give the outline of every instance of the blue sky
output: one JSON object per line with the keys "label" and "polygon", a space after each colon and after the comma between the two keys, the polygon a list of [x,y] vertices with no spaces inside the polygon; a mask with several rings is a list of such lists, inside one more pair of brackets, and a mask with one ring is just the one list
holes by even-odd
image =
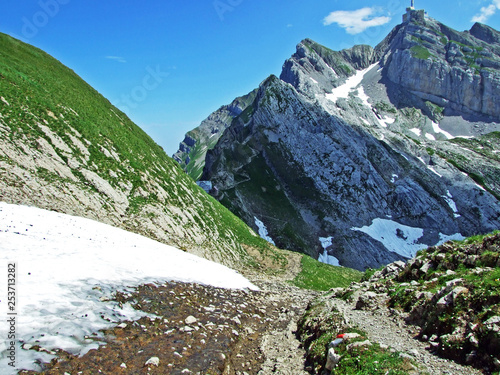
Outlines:
{"label": "blue sky", "polygon": [[[134,0],[2,0],[0,16],[0,31],[9,34],[44,50],[72,69],[113,103],[123,110],[171,155],[177,148],[185,133],[195,127],[214,110],[255,88],[271,73],[279,76],[283,62],[294,53],[296,44],[305,38],[310,38],[334,50],[348,48],[356,44],[376,45],[399,23],[405,8],[410,5],[410,0],[308,0]],[[432,0],[415,0],[416,8],[427,10],[432,17],[458,30],[470,29],[474,21],[480,21],[500,30],[500,0],[438,1]]]}

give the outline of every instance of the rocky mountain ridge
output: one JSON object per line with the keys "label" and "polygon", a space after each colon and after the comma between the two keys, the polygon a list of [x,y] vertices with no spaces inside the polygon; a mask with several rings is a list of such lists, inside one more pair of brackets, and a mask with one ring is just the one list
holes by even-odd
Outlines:
{"label": "rocky mountain ridge", "polygon": [[196,181],[201,177],[203,170],[207,151],[214,147],[223,133],[230,125],[233,119],[243,113],[250,104],[254,101],[257,90],[254,91],[242,97],[237,98],[229,105],[223,106],[213,113],[196,128],[186,134],[185,139],[180,143],[179,150],[173,155],[173,159],[177,161],[186,172]]}
{"label": "rocky mountain ridge", "polygon": [[278,246],[306,253],[331,263],[362,269],[413,257],[417,250],[455,238],[489,232],[500,227],[499,142],[500,119],[495,112],[500,75],[494,67],[499,58],[496,41],[500,33],[479,23],[468,32],[457,32],[418,11],[411,11],[410,21],[398,26],[377,47],[359,46],[338,53],[307,39],[298,44],[296,53],[285,62],[280,78],[271,76],[262,83],[254,100],[240,116],[235,117],[214,148],[207,152],[202,179],[212,182],[214,196],[255,230],[263,223],[269,235]]}

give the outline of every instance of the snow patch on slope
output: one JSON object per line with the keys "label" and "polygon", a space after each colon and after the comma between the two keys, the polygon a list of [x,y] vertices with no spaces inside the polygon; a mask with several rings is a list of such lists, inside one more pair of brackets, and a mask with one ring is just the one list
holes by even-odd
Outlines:
{"label": "snow patch on slope", "polygon": [[[129,305],[120,306],[108,299],[114,292],[147,283],[162,283],[171,280],[200,283],[225,288],[257,288],[241,275],[226,267],[130,232],[90,220],[35,208],[0,203],[0,267],[6,270],[8,263],[17,262],[17,317],[16,344],[18,368],[40,370],[35,361],[49,362],[54,356],[49,353],[21,349],[21,343],[41,346],[48,350],[59,348],[75,354],[81,354],[96,347],[96,341],[85,339],[85,336],[113,326],[124,320],[135,320],[147,314],[135,310]],[[18,373],[8,363],[6,342],[0,339],[0,368],[5,370],[1,374]],[[3,281],[0,285],[0,315],[7,317],[7,283]],[[7,320],[0,323],[0,337],[7,338]]]}
{"label": "snow patch on slope", "polygon": [[453,210],[455,218],[457,218],[461,217],[457,208],[456,202],[453,200],[453,196],[451,195],[450,191],[447,191],[447,195],[443,197],[452,210]]}
{"label": "snow patch on slope", "polygon": [[437,123],[433,122],[432,123],[433,131],[438,134],[440,133],[444,135],[447,139],[451,139],[456,138],[453,136],[449,133],[441,129]]}
{"label": "snow patch on slope", "polygon": [[319,255],[318,260],[320,262],[328,264],[335,266],[340,266],[340,262],[337,258],[333,256],[328,254],[327,249],[327,248],[331,246],[332,244],[333,237],[320,237],[319,239],[321,243],[324,250],[324,252],[323,253]]}
{"label": "snow patch on slope", "polygon": [[258,228],[258,232],[261,238],[262,238],[272,244],[275,245],[275,243],[274,241],[269,235],[267,228],[264,223],[254,216],[254,220],[256,225]]}
{"label": "snow patch on slope", "polygon": [[326,98],[336,103],[338,99],[343,98],[348,98],[349,94],[361,83],[366,73],[379,64],[374,64],[363,70],[356,72],[356,74],[348,78],[344,84],[332,90],[332,93],[326,94]]}
{"label": "snow patch on slope", "polygon": [[[404,257],[409,258],[414,257],[419,250],[426,249],[429,245],[419,243],[419,239],[424,235],[424,230],[421,228],[416,228],[403,225],[391,220],[375,218],[370,226],[365,226],[361,228],[351,228],[351,230],[358,231],[368,234],[372,238],[381,242],[388,250],[396,253]],[[465,238],[460,234],[448,235],[440,234],[441,241],[435,246],[437,246],[449,240],[461,240]]]}

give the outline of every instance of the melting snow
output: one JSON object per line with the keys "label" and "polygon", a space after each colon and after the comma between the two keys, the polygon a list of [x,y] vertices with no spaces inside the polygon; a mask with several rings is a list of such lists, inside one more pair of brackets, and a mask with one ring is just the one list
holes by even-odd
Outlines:
{"label": "melting snow", "polygon": [[361,83],[366,73],[372,69],[372,68],[378,64],[374,64],[363,70],[355,72],[356,74],[348,78],[344,84],[336,88],[334,88],[330,94],[326,94],[326,98],[336,103],[339,98],[348,98],[349,94]]}
{"label": "melting snow", "polygon": [[361,86],[356,90],[358,91],[358,95],[357,95],[362,101],[364,105],[369,107],[372,108],[371,104],[368,101],[369,97],[366,94],[364,90],[363,86]]}
{"label": "melting snow", "polygon": [[[17,262],[17,295],[16,356],[18,369],[22,368],[40,370],[35,361],[49,362],[53,356],[48,353],[21,349],[20,342],[25,343],[25,348],[36,344],[48,350],[59,348],[75,354],[82,354],[97,346],[96,341],[85,339],[85,336],[117,324],[122,320],[135,320],[146,313],[137,311],[127,304],[122,307],[108,299],[114,291],[149,283],[160,283],[172,280],[205,284],[226,288],[246,288],[257,289],[247,279],[227,267],[195,256],[136,234],[90,220],[29,207],[0,203],[0,267],[5,271],[9,262]],[[8,363],[7,354],[7,324],[5,318],[0,327],[0,366],[3,370],[2,374],[17,373]],[[7,282],[0,282],[0,315],[7,318]]]}
{"label": "melting snow", "polygon": [[429,166],[428,167],[429,171],[430,170],[438,176],[440,177],[444,177],[436,171],[433,167]]}
{"label": "melting snow", "polygon": [[259,230],[258,230],[260,237],[274,245],[275,245],[275,243],[271,237],[269,236],[268,231],[264,223],[254,216],[255,223]]}
{"label": "melting snow", "polygon": [[453,197],[449,191],[447,191],[447,195],[442,197],[446,200],[446,201],[452,210],[453,210],[455,218],[459,218],[461,216],[458,211],[456,203],[453,199]]}
{"label": "melting snow", "polygon": [[413,128],[409,130],[418,136],[420,136],[422,131],[420,131],[422,130],[417,128]]}
{"label": "melting snow", "polygon": [[335,266],[340,266],[340,264],[339,260],[335,257],[328,254],[327,249],[328,247],[332,245],[332,243],[333,237],[320,237],[319,239],[321,243],[324,250],[323,254],[320,254],[317,261]]}
{"label": "melting snow", "polygon": [[435,136],[429,133],[426,133],[425,136],[428,140],[434,141],[437,139],[434,137]]}
{"label": "melting snow", "polygon": [[[365,226],[361,228],[351,228],[351,230],[360,231],[367,234],[374,239],[380,241],[388,250],[408,258],[414,257],[419,250],[425,249],[429,246],[418,242],[424,233],[423,229],[403,225],[391,220],[375,218],[370,226]],[[465,238],[459,234],[449,235],[440,234],[441,241],[435,245],[439,245],[449,240],[460,240]]]}
{"label": "melting snow", "polygon": [[385,128],[389,127],[387,126],[393,124],[396,120],[392,118],[383,116],[385,117],[381,118],[379,118],[377,117],[378,120],[380,125]]}
{"label": "melting snow", "polygon": [[435,133],[440,133],[444,135],[447,139],[451,139],[456,138],[453,136],[449,133],[443,130],[438,126],[440,125],[432,121],[432,126]]}

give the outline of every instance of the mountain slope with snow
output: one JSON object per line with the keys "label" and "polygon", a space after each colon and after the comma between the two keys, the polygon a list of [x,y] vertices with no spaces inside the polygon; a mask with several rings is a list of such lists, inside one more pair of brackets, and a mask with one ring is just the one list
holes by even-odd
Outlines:
{"label": "mountain slope with snow", "polygon": [[[84,353],[97,346],[96,341],[84,338],[102,329],[108,328],[124,320],[135,320],[145,314],[134,310],[129,304],[122,307],[109,299],[114,292],[127,290],[146,283],[162,283],[172,280],[205,284],[223,288],[257,289],[253,284],[236,272],[226,267],[130,232],[91,220],[25,206],[19,206],[0,202],[0,263],[3,269],[7,269],[7,263],[16,263],[17,302],[16,348],[18,368],[36,369],[35,360],[40,359],[48,363],[53,356],[49,352],[57,347],[75,354]],[[0,313],[5,317],[8,311],[6,283],[0,284]],[[0,343],[0,369],[9,369],[6,343],[3,339]],[[0,325],[0,337],[7,337],[8,324],[4,321]],[[25,349],[36,345],[46,348],[48,352]]]}
{"label": "mountain slope with snow", "polygon": [[[342,51],[333,51],[308,39],[299,43],[295,54],[285,62],[279,79],[272,75],[261,84],[255,99],[242,115],[235,118],[213,149],[207,152],[202,180],[211,181],[213,196],[256,230],[264,225],[268,235],[278,246],[305,253],[328,262],[337,260],[344,266],[363,269],[410,257],[419,249],[438,244],[448,238],[460,238],[480,233],[488,233],[500,227],[500,121],[493,104],[498,98],[500,46],[487,44],[480,36],[480,25],[469,32],[457,32],[418,11],[411,11],[410,21],[396,27],[378,47],[358,46]],[[331,238],[325,253],[321,238]],[[479,94],[481,84],[491,98]],[[258,217],[262,224],[257,225],[253,217]]]}

